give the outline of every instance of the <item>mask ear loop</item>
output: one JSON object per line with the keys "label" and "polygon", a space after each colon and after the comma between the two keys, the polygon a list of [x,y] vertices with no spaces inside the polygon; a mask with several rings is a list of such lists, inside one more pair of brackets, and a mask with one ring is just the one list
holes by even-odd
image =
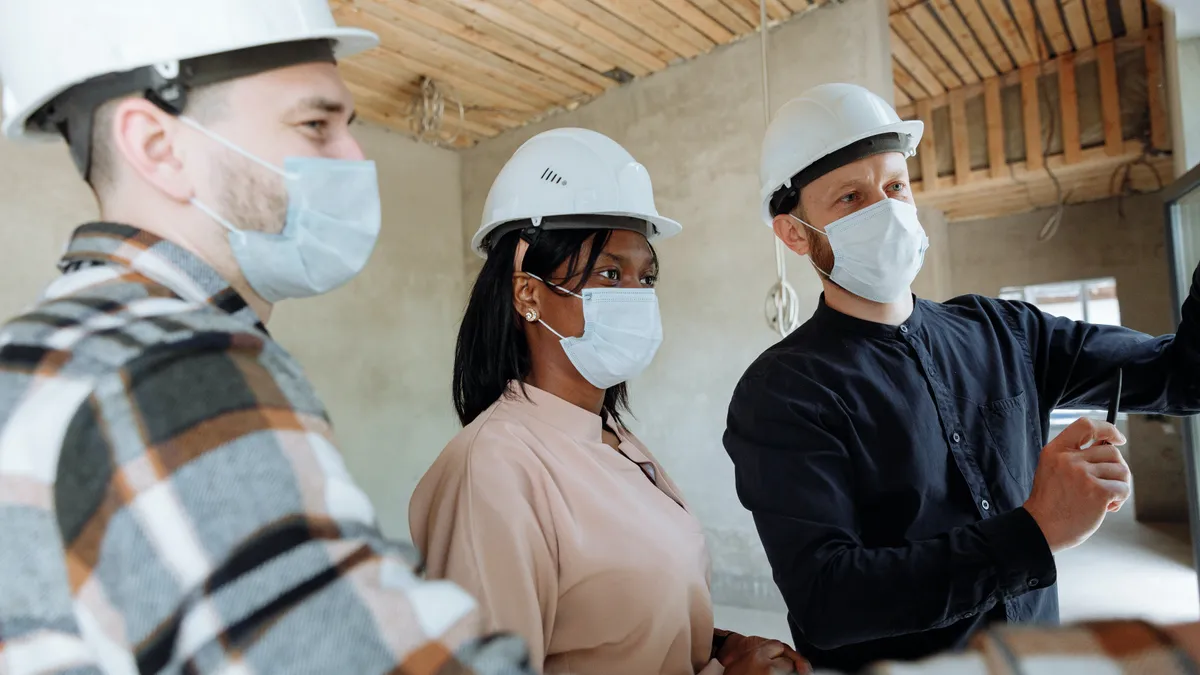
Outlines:
{"label": "mask ear loop", "polygon": [[[812,226],[803,220],[792,214],[788,213],[787,215],[794,220],[799,223],[823,236],[828,237],[826,233]],[[832,281],[831,272],[828,273],[821,269],[815,262],[810,254],[808,258],[813,268],[821,274]]]}

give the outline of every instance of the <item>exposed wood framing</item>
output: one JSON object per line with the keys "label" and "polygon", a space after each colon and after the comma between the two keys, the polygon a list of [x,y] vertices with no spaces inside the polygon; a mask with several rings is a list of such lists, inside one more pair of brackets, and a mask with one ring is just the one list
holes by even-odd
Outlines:
{"label": "exposed wood framing", "polygon": [[961,185],[967,183],[971,179],[972,173],[970,162],[970,143],[965,106],[965,98],[961,89],[950,92],[950,114],[955,175],[955,185]]}
{"label": "exposed wood framing", "polygon": [[945,93],[946,88],[941,81],[930,69],[906,44],[893,29],[892,34],[893,57],[896,61],[911,74],[916,80],[929,94],[936,95]]}
{"label": "exposed wood framing", "polygon": [[1044,148],[1042,136],[1042,128],[1040,119],[1039,70],[1036,66],[1025,66],[1020,72],[1021,97],[1026,154],[1025,165],[1031,169],[1040,169],[1043,165]]}
{"label": "exposed wood framing", "polygon": [[1145,59],[1147,70],[1147,80],[1150,117],[1151,143],[1154,148],[1160,150],[1170,149],[1171,143],[1165,100],[1166,94],[1164,86],[1162,25],[1151,28],[1147,33]]}
{"label": "exposed wood framing", "polygon": [[937,161],[936,136],[933,121],[932,107],[928,100],[918,102],[917,107],[919,117],[924,124],[924,130],[921,143],[917,153],[920,163],[923,183],[929,191],[938,189],[939,183]]}
{"label": "exposed wood framing", "polygon": [[990,178],[998,178],[1006,174],[1006,165],[1004,135],[1005,131],[1000,91],[1000,78],[991,78],[985,81],[984,93],[985,107],[985,117],[987,129],[987,138]]}
{"label": "exposed wood framing", "polygon": [[1066,54],[1060,60],[1058,70],[1059,93],[1062,137],[1064,162],[1069,165],[1079,163],[1082,159],[1082,153],[1078,107],[1078,96],[1077,92],[1074,54]]}
{"label": "exposed wood framing", "polygon": [[929,5],[919,5],[907,11],[908,16],[936,51],[941,54],[963,83],[974,83],[980,80],[979,76],[953,38],[943,27]]}
{"label": "exposed wood framing", "polygon": [[1098,42],[1103,42],[1111,40],[1113,35],[1108,15],[1107,0],[1087,0],[1087,9],[1093,32],[1094,39]]}
{"label": "exposed wood framing", "polygon": [[1115,57],[1115,52],[1112,41],[1097,45],[1097,49],[1102,119],[1106,149],[1109,155],[1114,156],[1122,152],[1122,133],[1121,114]]}
{"label": "exposed wood framing", "polygon": [[[897,36],[904,42],[904,46],[929,70],[946,89],[954,89],[963,85],[963,81],[920,31],[907,12],[891,15],[889,22],[893,31],[893,36]],[[896,57],[901,58],[897,50]]]}
{"label": "exposed wood framing", "polygon": [[977,0],[956,0],[956,5],[993,63],[1000,72],[1010,72],[1014,67],[1013,61],[1001,43],[990,21]]}
{"label": "exposed wood framing", "polygon": [[1124,23],[1127,35],[1136,37],[1141,35],[1145,28],[1143,19],[1142,8],[1143,5],[1142,0],[1120,0],[1121,15]]}
{"label": "exposed wood framing", "polygon": [[[1060,14],[1058,0],[1036,0],[1037,13],[1047,39],[1056,55],[1060,55],[1072,51],[1073,47]],[[1140,3],[1141,0],[1132,0]]]}
{"label": "exposed wood framing", "polygon": [[963,51],[973,67],[980,77],[991,77],[997,74],[996,70],[956,6],[953,0],[932,0],[932,4],[936,11],[938,17],[950,32],[959,48]]}
{"label": "exposed wood framing", "polygon": [[1018,26],[1009,12],[1004,0],[982,0],[983,5],[990,19],[999,32],[1000,38],[1018,66],[1025,66],[1035,62],[1037,58],[1036,52],[1032,53],[1027,49]]}
{"label": "exposed wood framing", "polygon": [[1066,21],[1068,31],[1075,48],[1080,50],[1090,47],[1094,44],[1084,5],[1084,0],[1061,0],[1062,11]]}

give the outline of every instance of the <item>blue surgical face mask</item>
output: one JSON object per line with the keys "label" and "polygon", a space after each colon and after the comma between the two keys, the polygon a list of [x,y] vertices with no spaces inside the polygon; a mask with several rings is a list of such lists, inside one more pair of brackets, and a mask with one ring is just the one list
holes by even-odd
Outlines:
{"label": "blue surgical face mask", "polygon": [[655,289],[588,288],[577,294],[529,274],[533,278],[583,301],[584,333],[581,337],[565,337],[540,319],[539,323],[558,338],[568,358],[582,376],[596,388],[606,390],[639,375],[652,361],[663,339],[661,320]]}
{"label": "blue surgical face mask", "polygon": [[308,297],[328,292],[347,282],[363,270],[379,236],[381,221],[380,195],[374,162],[288,156],[280,168],[254,155],[184,115],[180,120],[230,149],[284,178],[288,196],[286,219],[282,231],[276,234],[240,229],[211,207],[194,198],[190,202],[226,229],[233,253],[246,280],[259,296],[272,304],[287,298]]}

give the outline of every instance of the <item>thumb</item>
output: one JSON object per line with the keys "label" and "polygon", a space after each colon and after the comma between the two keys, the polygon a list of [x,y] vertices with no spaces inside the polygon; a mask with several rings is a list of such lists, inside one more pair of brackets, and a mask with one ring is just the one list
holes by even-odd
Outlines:
{"label": "thumb", "polygon": [[1088,418],[1079,418],[1058,435],[1053,444],[1064,450],[1077,450],[1101,442],[1107,442],[1117,446],[1125,444],[1125,438],[1115,426],[1106,422],[1101,422]]}

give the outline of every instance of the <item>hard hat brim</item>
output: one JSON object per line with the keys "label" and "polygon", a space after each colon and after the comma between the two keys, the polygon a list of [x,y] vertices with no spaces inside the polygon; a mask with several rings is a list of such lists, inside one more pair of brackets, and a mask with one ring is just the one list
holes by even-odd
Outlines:
{"label": "hard hat brim", "polygon": [[[37,100],[32,101],[24,106],[21,111],[6,118],[0,128],[0,134],[11,140],[60,141],[63,137],[55,132],[44,132],[28,127],[29,118],[56,97],[71,88],[88,80],[75,81],[49,92]],[[378,46],[380,41],[376,34],[364,29],[349,27],[335,27],[325,30],[321,30],[297,37],[296,41],[329,39],[333,44],[333,51],[335,58],[340,59],[352,56]],[[209,54],[190,54],[179,57],[180,60],[205,56]]]}
{"label": "hard hat brim", "polygon": [[[546,214],[550,215],[578,215],[617,216],[628,217],[646,221],[654,227],[655,234],[647,239],[651,241],[655,241],[674,237],[682,231],[682,225],[677,221],[657,215],[651,216],[645,214],[626,212],[610,211],[606,212],[591,212],[584,214]],[[507,220],[490,224],[486,227],[479,230],[473,237],[471,243],[472,250],[481,258],[487,259],[487,252],[484,246],[485,241],[495,230],[511,221]],[[601,225],[597,225],[596,229],[606,229]]]}

